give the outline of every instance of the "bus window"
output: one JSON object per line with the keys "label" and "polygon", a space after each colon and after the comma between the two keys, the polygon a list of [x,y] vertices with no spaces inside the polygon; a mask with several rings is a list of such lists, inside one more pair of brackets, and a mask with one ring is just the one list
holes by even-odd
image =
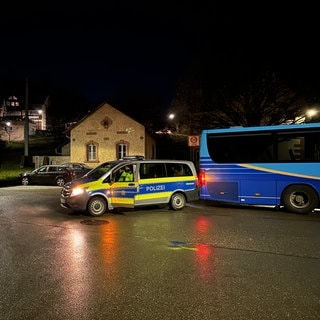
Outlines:
{"label": "bus window", "polygon": [[230,135],[208,135],[208,139],[207,142],[209,154],[214,161],[218,163],[236,163],[259,162],[271,161],[273,158],[273,136],[270,134],[242,134],[236,135],[232,134]]}

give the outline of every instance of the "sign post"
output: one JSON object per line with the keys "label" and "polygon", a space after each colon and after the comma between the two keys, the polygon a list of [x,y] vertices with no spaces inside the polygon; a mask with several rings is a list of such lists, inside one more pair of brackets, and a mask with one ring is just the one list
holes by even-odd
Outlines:
{"label": "sign post", "polygon": [[188,136],[188,146],[191,147],[199,147],[200,145],[200,136],[194,135],[190,136]]}

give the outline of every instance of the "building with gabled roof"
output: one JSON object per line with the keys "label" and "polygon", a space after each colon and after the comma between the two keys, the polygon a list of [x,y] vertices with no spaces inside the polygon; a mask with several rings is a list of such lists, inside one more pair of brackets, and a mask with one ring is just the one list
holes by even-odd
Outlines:
{"label": "building with gabled roof", "polygon": [[70,127],[68,131],[70,140],[70,162],[81,162],[86,163],[92,167],[96,166],[100,163],[106,161],[119,159],[125,156],[141,155],[148,159],[154,159],[156,156],[156,145],[155,141],[146,131],[145,127],[141,124],[107,103],[102,103],[93,111],[89,113],[77,123]]}

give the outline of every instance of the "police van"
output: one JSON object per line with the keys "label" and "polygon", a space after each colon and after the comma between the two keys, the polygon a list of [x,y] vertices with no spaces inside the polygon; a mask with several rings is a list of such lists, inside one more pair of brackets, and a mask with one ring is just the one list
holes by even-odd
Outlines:
{"label": "police van", "polygon": [[85,211],[94,217],[98,217],[115,208],[134,208],[144,206],[168,204],[171,209],[176,210],[180,210],[185,206],[187,202],[195,201],[199,199],[198,179],[196,170],[193,162],[184,160],[145,160],[141,157],[131,157],[120,160],[105,162],[90,171],[82,177],[64,185],[60,197],[60,206],[71,209],[74,211]]}

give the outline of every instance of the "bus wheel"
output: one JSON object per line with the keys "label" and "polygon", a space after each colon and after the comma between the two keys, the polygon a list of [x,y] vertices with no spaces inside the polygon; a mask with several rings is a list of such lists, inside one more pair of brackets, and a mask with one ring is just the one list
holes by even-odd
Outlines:
{"label": "bus wheel", "polygon": [[182,209],[185,205],[186,204],[186,200],[185,196],[181,193],[177,193],[173,194],[170,200],[170,207],[174,210],[178,210]]}
{"label": "bus wheel", "polygon": [[87,210],[90,215],[95,217],[102,216],[107,210],[107,201],[103,198],[99,196],[95,196],[90,199],[87,206]]}
{"label": "bus wheel", "polygon": [[317,207],[319,203],[319,199],[317,194],[315,190],[309,186],[303,185],[294,185],[287,187],[284,191],[282,196],[283,204],[286,210],[291,212],[303,214],[307,214],[313,211]]}

